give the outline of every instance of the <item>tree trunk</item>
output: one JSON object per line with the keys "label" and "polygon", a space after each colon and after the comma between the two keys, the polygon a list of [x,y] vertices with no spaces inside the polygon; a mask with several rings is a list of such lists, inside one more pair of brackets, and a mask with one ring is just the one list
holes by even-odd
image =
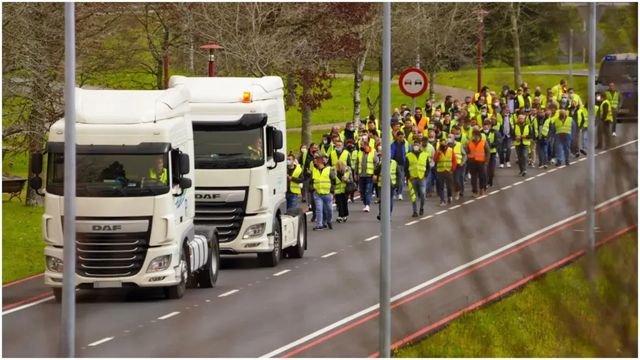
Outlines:
{"label": "tree trunk", "polygon": [[362,83],[364,79],[363,73],[367,55],[368,49],[365,49],[364,53],[353,63],[354,76],[353,99],[353,103],[354,107],[353,112],[353,120],[356,125],[356,127],[359,126],[360,121],[361,105],[361,89]]}
{"label": "tree trunk", "polygon": [[194,36],[190,34],[189,39],[189,68],[191,75],[195,74],[195,66],[194,61],[195,55]]}
{"label": "tree trunk", "polygon": [[[47,99],[47,95],[43,93],[46,89],[34,83],[32,86],[33,102],[32,110],[29,115],[27,126],[28,161],[28,177],[34,176],[31,172],[31,158],[30,154],[36,152],[42,152],[43,148],[44,134],[43,136],[44,129],[37,125],[48,117],[44,109],[48,108],[43,104]],[[35,206],[42,205],[42,198],[31,188],[27,185],[25,201],[25,206]],[[42,178],[44,174],[37,174]]]}
{"label": "tree trunk", "polygon": [[512,33],[514,55],[513,59],[514,73],[515,88],[519,87],[522,82],[521,74],[520,53],[520,48],[518,28],[518,16],[515,12],[519,12],[519,4],[518,9],[514,8],[514,4],[510,2],[511,33]]}
{"label": "tree trunk", "polygon": [[[302,105],[302,119],[301,144],[309,145],[312,140],[311,125],[311,108],[308,104],[304,103]],[[305,99],[310,95],[311,90],[309,86],[306,81],[302,81],[303,90],[303,94],[302,98]]]}
{"label": "tree trunk", "polygon": [[[432,71],[429,74],[429,96],[435,98],[435,93],[434,89],[436,73]],[[417,106],[422,106],[418,104]]]}
{"label": "tree trunk", "polygon": [[156,69],[155,73],[156,77],[156,86],[158,90],[162,90],[164,88],[163,83],[164,67],[163,60],[162,58],[158,60],[156,60]]}
{"label": "tree trunk", "polygon": [[287,74],[286,87],[287,87],[286,102],[286,107],[288,108],[296,105],[296,78],[294,73],[289,73],[291,74]]}

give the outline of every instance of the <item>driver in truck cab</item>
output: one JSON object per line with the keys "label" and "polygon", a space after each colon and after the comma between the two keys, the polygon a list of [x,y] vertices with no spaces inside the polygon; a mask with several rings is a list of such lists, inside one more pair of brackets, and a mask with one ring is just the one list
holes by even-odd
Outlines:
{"label": "driver in truck cab", "polygon": [[262,140],[259,136],[255,141],[254,146],[250,145],[247,147],[249,152],[249,155],[252,160],[261,160],[262,158]]}
{"label": "driver in truck cab", "polygon": [[149,179],[151,180],[158,181],[165,185],[169,184],[168,183],[168,178],[167,169],[164,165],[164,160],[163,155],[160,155],[154,159],[154,167],[149,169]]}

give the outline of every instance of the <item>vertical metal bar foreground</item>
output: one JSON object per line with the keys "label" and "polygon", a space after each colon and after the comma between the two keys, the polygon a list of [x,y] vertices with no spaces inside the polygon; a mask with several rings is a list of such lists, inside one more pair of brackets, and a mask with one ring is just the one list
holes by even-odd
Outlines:
{"label": "vertical metal bar foreground", "polygon": [[588,131],[588,200],[586,212],[587,212],[587,221],[588,251],[593,251],[595,247],[595,153],[596,129],[595,102],[595,75],[596,43],[596,3],[589,3],[589,56],[588,97],[589,116]]}
{"label": "vertical metal bar foreground", "polygon": [[569,41],[569,87],[573,87],[574,86],[573,81],[573,44],[574,30],[570,28]]}
{"label": "vertical metal bar foreground", "polygon": [[382,146],[383,150],[381,175],[382,179],[381,218],[380,264],[380,307],[379,356],[385,358],[390,358],[390,336],[391,328],[390,305],[390,205],[392,200],[391,195],[390,168],[390,117],[391,99],[390,95],[391,77],[391,2],[384,2],[383,8],[382,65],[382,87],[380,124],[382,132]]}
{"label": "vertical metal bar foreground", "polygon": [[[412,104],[411,111],[411,115],[412,117],[415,112],[416,104],[416,97],[412,97]],[[416,68],[420,68],[420,55],[418,52],[416,60]]]}
{"label": "vertical metal bar foreground", "polygon": [[64,244],[63,257],[64,265],[62,299],[61,334],[60,341],[60,357],[75,357],[75,276],[76,260],[75,256],[76,248],[75,244],[76,230],[75,222],[76,216],[75,198],[76,194],[76,158],[75,107],[75,28],[74,3],[68,2],[64,3],[65,18],[65,85],[64,90],[65,110],[64,183]]}

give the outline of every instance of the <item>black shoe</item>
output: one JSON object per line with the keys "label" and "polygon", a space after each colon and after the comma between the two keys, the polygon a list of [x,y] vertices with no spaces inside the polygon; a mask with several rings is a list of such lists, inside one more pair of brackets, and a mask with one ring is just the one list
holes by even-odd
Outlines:
{"label": "black shoe", "polygon": [[587,152],[583,149],[581,149],[580,152],[581,153],[584,155],[587,155]]}
{"label": "black shoe", "polygon": [[570,162],[567,161],[565,164],[566,166],[570,166]]}
{"label": "black shoe", "polygon": [[377,220],[380,221],[381,219],[380,215],[377,215]]}
{"label": "black shoe", "polygon": [[330,221],[326,226],[331,230],[333,229],[332,224]]}
{"label": "black shoe", "polygon": [[412,217],[414,218],[418,217],[418,213],[417,212],[413,212]]}
{"label": "black shoe", "polygon": [[451,204],[452,202],[452,198],[450,197],[448,197],[448,204]]}
{"label": "black shoe", "polygon": [[311,222],[315,222],[316,221],[316,217],[314,216],[312,216],[311,221]]}
{"label": "black shoe", "polygon": [[348,218],[347,216],[343,217],[342,220],[343,222],[347,222]]}
{"label": "black shoe", "polygon": [[523,171],[521,175],[523,177],[527,176],[526,175],[526,171]]}
{"label": "black shoe", "polygon": [[580,157],[580,153],[578,152],[574,154],[575,159],[576,158],[579,158]]}
{"label": "black shoe", "polygon": [[339,223],[341,223],[342,222],[342,218],[340,217],[339,217],[335,220]]}
{"label": "black shoe", "polygon": [[324,227],[322,226],[314,226],[312,230],[316,231],[323,230],[324,230]]}
{"label": "black shoe", "polygon": [[419,214],[421,217],[424,213],[424,209],[420,209]]}
{"label": "black shoe", "polygon": [[306,200],[304,199],[301,200],[302,203],[306,203]]}

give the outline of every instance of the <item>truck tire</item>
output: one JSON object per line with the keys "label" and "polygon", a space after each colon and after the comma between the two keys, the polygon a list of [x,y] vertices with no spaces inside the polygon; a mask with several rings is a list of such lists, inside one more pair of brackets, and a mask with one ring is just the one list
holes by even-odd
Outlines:
{"label": "truck tire", "polygon": [[51,289],[56,303],[61,303],[62,301],[62,288],[58,287],[55,287]]}
{"label": "truck tire", "polygon": [[219,269],[219,250],[218,245],[217,238],[214,237],[213,239],[209,240],[211,245],[209,247],[208,255],[208,259],[204,269],[201,270],[197,273],[196,277],[198,285],[202,288],[213,288],[215,285],[217,280]]}
{"label": "truck tire", "polygon": [[275,267],[279,262],[281,258],[282,254],[282,240],[281,223],[279,217],[276,217],[274,221],[273,228],[274,248],[271,252],[265,253],[258,253],[258,261],[260,266],[267,267]]}
{"label": "truck tire", "polygon": [[180,282],[176,285],[167,287],[164,288],[165,296],[169,299],[179,299],[183,297],[187,286],[188,274],[188,266],[185,247],[182,247],[180,254],[180,261],[179,265],[181,268],[181,278]]}
{"label": "truck tire", "polygon": [[297,241],[295,245],[285,250],[287,257],[292,258],[302,258],[307,245],[306,217],[303,215],[298,215],[298,222],[299,222],[298,226]]}

